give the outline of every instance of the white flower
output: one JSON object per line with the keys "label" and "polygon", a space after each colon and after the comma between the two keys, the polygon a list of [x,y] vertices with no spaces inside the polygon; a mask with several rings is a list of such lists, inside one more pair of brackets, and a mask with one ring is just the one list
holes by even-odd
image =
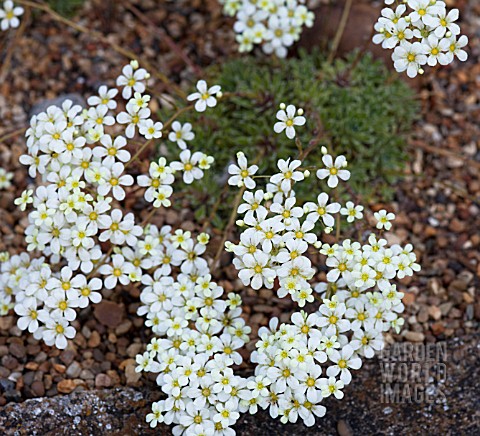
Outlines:
{"label": "white flower", "polygon": [[108,90],[107,86],[101,85],[98,90],[98,96],[92,96],[88,98],[87,102],[90,106],[94,106],[105,107],[111,110],[116,109],[117,105],[116,101],[114,99],[118,93],[118,90],[114,88]]}
{"label": "white flower", "polygon": [[118,280],[121,284],[126,285],[130,283],[129,274],[134,271],[134,267],[130,262],[126,262],[124,257],[119,254],[114,254],[112,257],[112,265],[108,264],[102,265],[98,270],[100,274],[107,276],[104,281],[104,284],[107,289],[112,289],[116,287]]}
{"label": "white flower", "polygon": [[124,163],[130,160],[131,155],[128,151],[123,149],[127,144],[125,137],[121,136],[116,137],[112,144],[112,137],[109,135],[103,135],[100,139],[100,143],[104,146],[102,147],[98,146],[93,149],[93,156],[104,159],[102,164],[109,167],[114,164],[116,159]]}
{"label": "white flower", "polygon": [[288,105],[285,110],[282,109],[277,112],[276,116],[279,121],[274,126],[274,130],[276,133],[280,133],[284,130],[286,130],[286,135],[289,139],[293,139],[295,136],[295,130],[294,126],[303,126],[306,121],[305,117],[297,115],[297,108],[293,105]]}
{"label": "white flower", "polygon": [[395,69],[399,72],[407,71],[407,75],[411,78],[416,77],[419,71],[421,66],[427,64],[427,58],[424,45],[419,42],[410,43],[406,42],[402,45],[396,47],[392,55],[392,59],[394,62]]}
{"label": "white flower", "polygon": [[352,222],[356,219],[362,219],[363,215],[362,210],[363,212],[364,207],[360,205],[355,205],[352,201],[348,201],[344,207],[340,209],[340,214],[347,216],[347,222]]}
{"label": "white flower", "polygon": [[163,400],[156,402],[152,403],[152,413],[147,414],[146,419],[147,423],[149,423],[151,428],[155,428],[158,424],[164,422],[164,417],[161,413],[165,410],[164,408],[165,400]]}
{"label": "white flower", "polygon": [[301,160],[294,160],[290,163],[290,159],[285,160],[283,159],[278,159],[277,165],[281,173],[273,175],[270,179],[272,184],[281,184],[281,190],[284,192],[289,192],[292,188],[293,183],[303,180],[305,177],[302,171],[295,171],[301,164]]}
{"label": "white flower", "polygon": [[171,162],[170,166],[173,170],[178,171],[183,171],[183,179],[185,183],[190,184],[196,179],[201,179],[203,176],[203,171],[197,166],[199,161],[203,156],[201,152],[196,152],[192,154],[190,150],[186,149],[180,153],[180,162],[177,161]]}
{"label": "white flower", "polygon": [[189,123],[181,124],[177,121],[172,122],[172,132],[169,133],[168,138],[171,142],[176,142],[180,149],[185,150],[187,146],[186,141],[192,140],[195,136],[192,130],[192,125]]}
{"label": "white flower", "polygon": [[45,323],[46,327],[43,333],[43,338],[46,343],[51,346],[54,345],[60,349],[65,349],[67,346],[67,339],[71,339],[75,336],[76,332],[74,328],[68,324],[68,320],[61,318],[55,318],[57,319],[48,318]]}
{"label": "white flower", "polygon": [[459,9],[452,9],[447,14],[446,10],[436,15],[429,15],[425,17],[424,22],[429,26],[435,29],[434,31],[436,38],[441,38],[445,36],[447,30],[451,32],[452,35],[460,35],[460,28],[455,22],[459,17]]}
{"label": "white flower", "polygon": [[344,382],[340,380],[336,380],[335,377],[329,377],[328,379],[324,378],[325,379],[320,379],[320,384],[323,398],[325,398],[333,394],[337,399],[341,399],[344,397],[344,393],[340,390],[344,387]]}
{"label": "white flower", "polygon": [[151,113],[150,109],[146,108],[143,108],[135,112],[135,106],[129,103],[126,107],[127,112],[122,112],[117,115],[117,122],[121,124],[127,124],[125,134],[127,138],[133,138],[136,130],[136,126],[139,125],[150,117]]}
{"label": "white flower", "polygon": [[141,81],[146,78],[147,74],[146,70],[142,68],[138,69],[135,72],[131,64],[127,64],[122,70],[122,74],[118,77],[116,82],[117,86],[124,86],[122,93],[123,98],[128,99],[132,96],[132,90],[136,92],[143,93],[145,90],[145,84]]}
{"label": "white flower", "polygon": [[195,104],[195,110],[198,112],[204,112],[207,107],[215,107],[217,103],[217,99],[213,96],[220,92],[221,87],[217,85],[207,88],[207,83],[203,80],[199,80],[196,85],[198,92],[193,93],[187,96],[187,101],[193,101],[197,100]]}
{"label": "white flower", "polygon": [[228,184],[234,186],[241,186],[243,183],[247,189],[254,189],[256,185],[255,182],[251,176],[255,174],[258,170],[258,165],[252,165],[248,168],[248,163],[245,155],[241,152],[237,153],[237,154],[238,166],[232,163],[228,168],[228,173],[232,175],[228,180]]}
{"label": "white flower", "polygon": [[327,154],[322,157],[323,162],[327,169],[321,169],[317,170],[316,174],[319,179],[322,180],[328,177],[327,184],[330,188],[335,188],[338,184],[338,178],[345,181],[350,178],[350,171],[343,169],[346,165],[346,158],[341,155],[336,158],[334,163],[331,155]]}
{"label": "white flower", "polygon": [[457,40],[454,34],[449,38],[445,38],[440,41],[440,47],[444,53],[441,54],[439,58],[439,63],[444,64],[448,64],[453,62],[454,56],[457,56],[460,61],[466,61],[468,57],[467,52],[463,48],[468,44],[468,40],[467,36],[463,35]]}
{"label": "white flower", "polygon": [[103,196],[106,196],[112,189],[113,193],[113,197],[117,200],[122,201],[125,197],[125,191],[122,186],[129,186],[133,185],[134,181],[132,176],[128,174],[123,174],[124,170],[124,165],[120,162],[115,162],[110,168],[106,168],[107,172],[105,176],[106,181],[98,186],[98,193]]}
{"label": "white flower", "polygon": [[321,218],[326,227],[333,227],[335,223],[334,217],[330,214],[338,213],[340,210],[340,204],[335,202],[335,203],[328,204],[329,196],[325,193],[320,193],[317,198],[317,204],[310,202],[306,203],[304,207],[307,212],[308,212],[307,219],[308,220],[316,222]]}
{"label": "white flower", "polygon": [[273,283],[269,282],[269,279],[273,279],[276,275],[273,269],[269,267],[270,256],[265,253],[259,251],[252,255],[247,253],[242,259],[245,266],[239,273],[239,277],[245,286],[251,285],[253,289],[257,290],[261,288],[263,283],[268,289],[273,287]]}
{"label": "white flower", "polygon": [[6,172],[3,168],[0,168],[0,189],[5,189],[11,186],[11,182],[10,181],[13,177],[13,173],[9,172]]}
{"label": "white flower", "polygon": [[163,125],[161,122],[156,122],[154,123],[152,119],[148,119],[139,123],[139,133],[147,139],[153,139],[153,138],[157,139],[162,137],[162,133]]}
{"label": "white flower", "polygon": [[377,229],[381,229],[385,228],[385,230],[389,231],[392,226],[391,222],[390,221],[395,219],[395,214],[391,213],[389,213],[385,210],[381,210],[379,211],[374,213],[374,216],[377,221],[376,227]]}
{"label": "white flower", "polygon": [[19,6],[15,7],[13,1],[9,0],[5,0],[3,4],[3,8],[4,9],[0,8],[0,29],[4,31],[8,29],[9,27],[13,28],[17,28],[20,22],[18,17],[24,14],[24,9]]}

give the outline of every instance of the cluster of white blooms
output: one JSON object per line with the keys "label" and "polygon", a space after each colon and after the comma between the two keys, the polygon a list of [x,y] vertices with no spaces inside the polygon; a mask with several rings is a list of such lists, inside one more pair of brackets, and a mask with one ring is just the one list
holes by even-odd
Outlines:
{"label": "cluster of white blooms", "polygon": [[[461,31],[459,25],[455,23],[459,16],[458,8],[447,11],[446,2],[439,0],[405,0],[398,2],[395,10],[388,7],[382,9],[381,16],[375,26],[377,33],[373,38],[374,44],[381,44],[384,49],[394,49],[392,56],[395,69],[400,72],[406,71],[408,76],[412,78],[422,73],[424,65],[434,66],[438,64],[447,65],[453,62],[455,56],[462,61],[467,60],[467,53],[463,48],[469,43],[466,35],[460,35]],[[385,0],[386,5],[391,5],[393,1]]]}
{"label": "cluster of white blooms", "polygon": [[3,3],[3,7],[0,7],[0,28],[3,32],[11,28],[17,28],[20,23],[19,17],[24,14],[24,10],[22,7],[14,5],[13,1],[9,0],[5,0]]}
{"label": "cluster of white blooms", "polygon": [[[145,272],[142,277],[144,288],[140,297],[143,304],[137,313],[146,316],[146,324],[156,335],[147,346],[147,351],[137,356],[137,370],[158,374],[156,381],[168,398],[154,403],[146,421],[154,428],[158,423],[175,424],[173,434],[199,435],[236,434],[232,428],[242,413],[268,409],[271,416],[285,423],[300,420],[310,426],[327,411],[321,401],[331,395],[338,399],[344,398],[342,390],[352,379],[351,371],[361,368],[363,358],[370,358],[384,346],[383,333],[392,328],[399,330],[404,321],[399,315],[404,309],[401,299],[403,295],[390,280],[411,275],[419,269],[411,245],[387,247],[387,241],[371,233],[365,244],[347,239],[335,245],[321,244],[317,231],[330,233],[342,214],[350,222],[363,217],[363,207],[348,201],[343,207],[325,192],[318,193],[316,201],[299,206],[295,195],[295,183],[305,181],[310,175],[308,170],[301,170],[302,159],[278,159],[279,172],[270,177],[264,189],[256,189],[257,165],[250,165],[244,153],[238,152],[237,161],[229,166],[229,184],[241,188],[243,201],[236,211],[244,217],[236,222],[243,230],[238,244],[226,242],[226,250],[235,254],[233,262],[244,285],[254,289],[275,288],[279,297],[289,296],[302,307],[316,297],[322,301],[318,310],[310,315],[303,311],[293,313],[290,324],[281,324],[273,317],[268,328],[262,327],[251,361],[256,364],[255,373],[249,377],[236,376],[232,367],[243,363],[242,355],[237,351],[247,343],[250,329],[242,319],[241,298],[234,292],[225,297],[223,288],[213,281],[208,263],[202,257],[208,237],[200,234],[194,241],[190,232],[164,227],[160,230],[152,226],[144,231],[152,247],[154,240],[163,265]],[[332,189],[350,177],[345,157],[339,156],[335,159],[323,149],[323,168],[318,168],[317,177]],[[316,273],[308,254],[309,249],[326,256],[327,282],[313,286],[309,283]],[[277,133],[296,125],[303,125],[306,121],[294,122],[297,110],[291,104],[279,118],[286,126],[274,126]],[[382,209],[375,214],[378,229],[389,229],[394,215]],[[286,130],[287,136],[294,138],[296,132]]]}
{"label": "cluster of white blooms", "polygon": [[[30,177],[42,179],[40,185],[33,189],[27,189],[15,201],[22,211],[31,206],[25,232],[28,252],[37,251],[42,255],[32,260],[27,253],[2,259],[0,281],[0,299],[1,313],[5,315],[12,306],[19,316],[18,327],[33,333],[35,337],[59,348],[66,348],[68,339],[74,338],[75,330],[71,323],[76,319],[76,310],[101,301],[101,288],[114,289],[118,284],[125,285],[142,279],[142,268],[166,272],[171,264],[177,265],[185,259],[184,266],[202,264],[196,258],[205,246],[181,242],[166,246],[161,244],[164,229],[155,233],[155,227],[150,227],[148,233],[136,221],[133,213],[124,213],[121,203],[135,179],[124,171],[135,158],[127,149],[127,141],[138,133],[146,139],[143,148],[151,141],[162,136],[163,124],[150,118],[149,95],[143,94],[149,74],[134,61],[124,67],[117,81],[127,102],[124,111],[115,116],[117,90],[101,86],[97,95],[88,98],[88,108],[84,110],[67,99],[60,107],[50,106],[46,111],[32,117],[26,136],[28,152],[20,157],[20,162],[27,166]],[[186,184],[203,177],[203,170],[210,168],[213,158],[199,152],[192,153],[184,146],[178,162],[167,163],[163,157],[150,165],[149,175],[139,175],[137,185],[147,188],[143,197],[155,207],[169,206],[175,172],[181,173]],[[11,175],[1,172],[0,187],[7,186]],[[177,143],[184,135],[174,131],[168,132],[170,138],[173,133]],[[201,98],[210,108],[215,102]]]}
{"label": "cluster of white blooms", "polygon": [[224,6],[224,11],[227,15],[235,16],[234,30],[237,34],[236,39],[239,44],[239,52],[248,52],[253,50],[255,44],[261,44],[264,52],[269,55],[273,53],[282,58],[286,57],[288,48],[299,40],[303,26],[312,27],[315,15],[307,8],[305,0],[219,0]]}
{"label": "cluster of white blooms", "polygon": [[6,189],[11,186],[11,180],[13,177],[13,173],[9,172],[8,172],[3,168],[0,167],[0,189]]}

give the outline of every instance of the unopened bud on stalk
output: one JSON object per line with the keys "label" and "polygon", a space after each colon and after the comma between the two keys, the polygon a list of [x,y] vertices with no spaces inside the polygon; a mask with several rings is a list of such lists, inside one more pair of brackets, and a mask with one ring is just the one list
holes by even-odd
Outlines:
{"label": "unopened bud on stalk", "polygon": [[220,99],[223,97],[223,92],[219,91],[220,92],[217,92],[216,96],[219,100]]}
{"label": "unopened bud on stalk", "polygon": [[299,108],[297,112],[299,116],[302,116],[304,114],[304,110],[301,108]]}
{"label": "unopened bud on stalk", "polygon": [[321,153],[324,155],[326,155],[328,152],[327,148],[324,146],[322,146],[321,149]]}
{"label": "unopened bud on stalk", "polygon": [[308,178],[311,174],[309,170],[305,170],[304,173],[303,172],[305,178]]}
{"label": "unopened bud on stalk", "polygon": [[314,243],[314,247],[317,249],[320,249],[322,247],[322,243],[319,241],[318,241]]}
{"label": "unopened bud on stalk", "polygon": [[245,225],[244,221],[242,220],[237,220],[236,223],[237,226],[242,227]]}
{"label": "unopened bud on stalk", "polygon": [[279,109],[285,110],[286,106],[284,103],[280,103],[279,107],[281,108]]}
{"label": "unopened bud on stalk", "polygon": [[132,60],[130,63],[131,67],[135,70],[139,68],[139,64],[137,60]]}

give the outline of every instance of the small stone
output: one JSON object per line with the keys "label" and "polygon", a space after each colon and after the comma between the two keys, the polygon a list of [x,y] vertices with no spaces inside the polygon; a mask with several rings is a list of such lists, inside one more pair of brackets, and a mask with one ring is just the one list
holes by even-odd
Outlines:
{"label": "small stone", "polygon": [[133,358],[143,350],[144,346],[143,344],[137,343],[132,343],[127,349],[127,354],[128,356]]}
{"label": "small stone", "polygon": [[440,305],[439,308],[441,312],[442,316],[444,316],[448,315],[449,312],[453,306],[453,302],[447,302]]}
{"label": "small stone", "polygon": [[52,365],[54,370],[60,374],[64,374],[66,370],[66,366],[61,364],[55,363]]}
{"label": "small stone", "polygon": [[62,380],[57,384],[57,388],[58,392],[67,394],[72,392],[75,388],[76,387],[76,383],[72,380],[68,379],[63,379],[65,380]]}
{"label": "small stone", "polygon": [[73,362],[74,359],[76,354],[75,351],[74,351],[70,349],[66,349],[68,350],[64,350],[60,355],[60,360],[66,365],[68,365]]}
{"label": "small stone", "polygon": [[0,330],[3,330],[8,331],[14,324],[14,317],[12,316],[0,316]]}
{"label": "small stone", "polygon": [[87,343],[88,347],[93,348],[99,347],[101,340],[99,333],[97,331],[93,331],[91,334],[89,339]]}
{"label": "small stone", "polygon": [[91,371],[87,369],[83,369],[80,374],[80,378],[83,380],[92,380],[94,379],[94,375]]}
{"label": "small stone", "polygon": [[416,297],[414,293],[410,292],[405,292],[403,297],[402,300],[405,305],[408,306],[414,303]]}
{"label": "small stone", "polygon": [[130,329],[132,326],[132,322],[128,319],[124,321],[115,329],[115,334],[118,336],[126,334]]}
{"label": "small stone", "polygon": [[428,308],[428,312],[430,316],[430,317],[437,321],[441,318],[442,314],[442,313],[439,307],[435,306],[431,306]]}
{"label": "small stone", "polygon": [[31,386],[31,389],[34,395],[38,397],[41,397],[45,395],[45,388],[42,382],[40,381],[34,381]]}
{"label": "small stone", "polygon": [[418,314],[417,315],[417,319],[419,323],[423,323],[427,321],[429,316],[429,313],[427,308],[428,307],[422,306]]}
{"label": "small stone", "polygon": [[10,343],[9,349],[10,353],[14,356],[19,359],[23,359],[26,355],[26,349],[24,345],[19,343]]}
{"label": "small stone", "polygon": [[338,421],[337,426],[337,431],[339,436],[353,436],[353,431],[351,427],[348,422],[342,419]]}
{"label": "small stone", "polygon": [[73,361],[69,366],[66,371],[66,373],[67,377],[71,378],[75,378],[79,377],[82,370],[82,369],[79,363],[75,361]]}
{"label": "small stone", "polygon": [[11,390],[13,390],[15,386],[15,384],[13,381],[6,379],[0,379],[0,392],[5,392]]}
{"label": "small stone", "polygon": [[127,385],[131,385],[137,383],[140,379],[142,375],[141,373],[137,373],[135,370],[136,365],[134,364],[128,364],[125,369],[126,383]]}
{"label": "small stone", "polygon": [[113,328],[118,327],[121,323],[124,316],[124,307],[116,303],[106,300],[104,300],[95,306],[94,313],[95,317],[99,322],[108,327]]}
{"label": "small stone", "polygon": [[9,348],[5,345],[0,345],[0,357],[1,357],[5,356],[9,354]]}
{"label": "small stone", "polygon": [[110,387],[112,383],[112,382],[110,378],[107,374],[99,373],[95,378],[95,386],[98,388]]}
{"label": "small stone", "polygon": [[405,331],[404,336],[408,341],[415,342],[423,342],[425,338],[424,334],[420,332],[409,331]]}
{"label": "small stone", "polygon": [[18,364],[18,360],[15,358],[9,355],[5,355],[7,356],[3,356],[1,360],[3,366],[6,368],[11,370],[16,368]]}

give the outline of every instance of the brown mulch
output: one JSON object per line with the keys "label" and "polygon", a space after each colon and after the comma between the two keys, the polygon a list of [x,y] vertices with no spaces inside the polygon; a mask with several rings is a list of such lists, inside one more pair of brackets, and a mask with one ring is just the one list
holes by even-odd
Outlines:
{"label": "brown mulch", "polygon": [[[411,242],[416,249],[423,270],[413,278],[402,282],[400,288],[405,291],[406,323],[403,334],[394,338],[432,342],[477,331],[480,318],[480,302],[477,296],[480,271],[480,180],[478,166],[469,165],[468,160],[480,162],[480,31],[480,9],[478,5],[469,10],[466,28],[470,38],[470,60],[465,63],[456,62],[453,66],[431,70],[424,79],[420,94],[423,105],[422,119],[411,134],[411,162],[405,179],[398,184],[395,202],[383,206],[396,212],[397,218],[393,233],[387,236],[393,242]],[[141,386],[147,380],[134,372],[134,359],[149,338],[149,332],[143,326],[143,318],[136,316],[138,288],[104,293],[104,300],[100,305],[83,310],[75,322],[78,332],[67,351],[56,350],[34,340],[17,329],[15,316],[0,317],[0,406],[10,401],[21,401],[25,398],[121,385]],[[73,19],[107,35],[109,39],[140,54],[176,83],[189,82],[201,68],[236,54],[230,20],[223,16],[217,0],[129,1],[157,27],[148,25],[123,7],[123,2],[90,0]],[[8,74],[0,84],[0,136],[26,126],[32,106],[46,99],[73,92],[84,96],[94,93],[100,84],[113,82],[126,60],[107,45],[54,22],[46,14],[35,14],[15,45]],[[0,251],[8,250],[12,254],[24,248],[23,235],[27,218],[12,203],[26,186],[25,170],[17,161],[25,149],[22,134],[0,144],[0,165],[15,173],[13,187],[0,193]],[[242,294],[247,322],[252,326],[253,334],[273,316],[287,320],[292,307],[290,302],[275,298],[270,290],[253,291],[243,289]],[[159,212],[155,222],[196,228],[192,213]],[[236,276],[233,266],[224,265],[224,280],[218,281],[227,291],[241,289],[234,280]],[[13,42],[14,32],[0,34],[0,60]],[[168,86],[157,80],[153,87],[157,95],[167,91]],[[461,159],[433,152],[437,147],[465,157]],[[166,39],[154,27],[168,33]]]}

